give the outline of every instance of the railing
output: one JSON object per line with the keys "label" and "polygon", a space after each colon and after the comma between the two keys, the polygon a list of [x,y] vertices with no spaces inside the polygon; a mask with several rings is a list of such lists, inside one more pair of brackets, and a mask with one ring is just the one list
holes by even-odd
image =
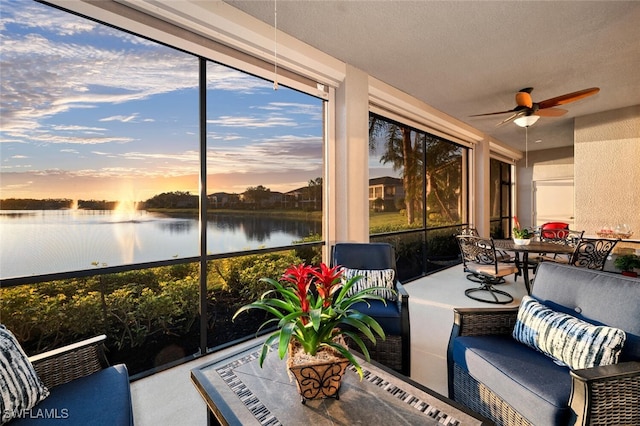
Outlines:
{"label": "railing", "polygon": [[422,229],[408,230],[399,232],[375,234],[370,236],[370,242],[388,242],[395,247],[398,273],[398,277],[401,282],[407,282],[438,271],[460,263],[460,253],[454,235],[460,232],[461,227],[467,224],[458,224]]}
{"label": "railing", "polygon": [[[260,249],[195,257],[7,279],[0,281],[2,304],[0,308],[4,324],[16,334],[30,355],[67,344],[97,334],[107,334],[108,357],[111,363],[125,362],[134,380],[254,337],[264,319],[261,313],[242,314],[234,323],[230,320],[239,307],[257,298],[265,291],[258,279],[264,276],[278,278],[286,266],[294,262],[319,263],[323,242],[311,242],[281,247]],[[459,253],[454,237],[462,225],[432,228],[371,235],[371,241],[389,242],[396,248],[399,280],[406,282],[459,263]],[[203,263],[207,266],[203,275],[200,270]]]}
{"label": "railing", "polygon": [[126,362],[133,380],[253,337],[264,318],[257,318],[255,314],[242,314],[234,324],[230,319],[239,307],[259,297],[266,289],[260,286],[258,279],[264,276],[279,277],[286,266],[294,262],[319,263],[323,242],[311,242],[287,246],[213,255],[207,255],[203,263],[206,267],[205,274],[200,273],[201,257],[196,257],[140,264],[119,266],[2,280],[0,291],[2,322],[16,335],[29,355],[67,344],[84,337],[100,334],[107,334],[108,357],[111,363]]}

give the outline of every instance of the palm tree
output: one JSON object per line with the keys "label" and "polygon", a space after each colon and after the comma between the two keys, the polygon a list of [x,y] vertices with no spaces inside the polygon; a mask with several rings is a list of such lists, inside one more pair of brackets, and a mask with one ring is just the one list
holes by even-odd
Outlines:
{"label": "palm tree", "polygon": [[456,223],[459,219],[459,213],[454,216],[451,211],[461,210],[458,202],[461,185],[461,148],[449,142],[423,132],[417,132],[409,127],[390,122],[372,115],[369,124],[369,146],[370,152],[375,153],[379,138],[384,138],[384,151],[379,160],[384,164],[391,163],[394,171],[400,171],[402,175],[408,224],[412,225],[417,218],[417,212],[423,211],[424,205],[422,190],[424,182],[423,175],[426,182],[427,203],[440,213],[440,217],[447,223]]}
{"label": "palm tree", "polygon": [[385,153],[379,158],[382,163],[392,163],[394,171],[401,171],[405,196],[405,205],[408,225],[414,224],[416,207],[420,208],[422,204],[421,189],[422,185],[421,172],[422,165],[421,144],[418,135],[409,128],[382,120],[375,116],[371,116],[369,126],[369,146],[371,153],[376,151],[376,137],[384,137]]}

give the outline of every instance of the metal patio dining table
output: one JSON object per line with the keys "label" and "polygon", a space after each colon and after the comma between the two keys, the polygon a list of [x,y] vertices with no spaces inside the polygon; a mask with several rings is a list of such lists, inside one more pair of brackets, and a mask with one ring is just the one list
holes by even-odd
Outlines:
{"label": "metal patio dining table", "polygon": [[[520,270],[522,271],[526,289],[529,295],[531,292],[531,281],[529,275],[529,270],[531,265],[529,262],[529,253],[540,254],[552,253],[555,254],[572,254],[574,250],[573,246],[549,242],[532,240],[528,245],[518,245],[511,239],[496,239],[494,242],[496,249],[508,251],[516,252],[516,260],[519,264]],[[518,254],[522,252],[522,260],[520,260]]]}

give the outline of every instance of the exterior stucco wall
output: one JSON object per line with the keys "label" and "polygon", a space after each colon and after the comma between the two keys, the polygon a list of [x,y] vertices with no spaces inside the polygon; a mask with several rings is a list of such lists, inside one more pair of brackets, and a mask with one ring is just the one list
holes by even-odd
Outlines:
{"label": "exterior stucco wall", "polygon": [[605,225],[615,226],[624,223],[629,225],[634,232],[634,238],[640,236],[640,105],[632,107],[576,118],[574,134],[575,170],[575,221],[576,229],[584,229],[587,234],[594,234]]}

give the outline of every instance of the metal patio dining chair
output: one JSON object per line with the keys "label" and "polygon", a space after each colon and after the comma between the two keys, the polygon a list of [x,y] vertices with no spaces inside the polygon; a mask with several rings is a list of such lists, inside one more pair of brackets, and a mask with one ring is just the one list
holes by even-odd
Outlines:
{"label": "metal patio dining chair", "polygon": [[547,222],[540,226],[540,239],[564,238],[565,233],[561,231],[569,230],[569,224],[564,222]]}
{"label": "metal patio dining chair", "polygon": [[498,258],[493,240],[467,235],[456,235],[462,258],[464,271],[473,276],[481,279],[480,286],[478,287],[465,290],[465,295],[472,299],[488,303],[501,304],[505,304],[513,301],[513,297],[509,293],[494,288],[495,283],[507,276],[518,272],[518,267],[512,263],[499,262]]}
{"label": "metal patio dining chair", "polygon": [[[521,275],[520,264],[517,260],[517,254],[513,253],[500,249],[496,249],[496,255],[499,262],[509,263],[513,263],[518,267],[518,271],[515,276]],[[462,227],[459,234],[455,235],[471,236],[480,237],[479,233],[475,227],[468,227]],[[477,283],[481,283],[487,279],[486,277],[475,274],[468,274],[466,278],[469,280]],[[493,285],[502,284],[506,281],[501,277],[496,279],[492,283]]]}
{"label": "metal patio dining chair", "polygon": [[[541,229],[539,235],[540,241],[549,242],[556,244],[572,247],[576,247],[578,243],[582,240],[585,231],[578,231],[567,228],[561,229]],[[549,256],[545,253],[541,253],[536,260],[541,261],[551,261],[564,264],[568,264],[572,255],[558,254],[553,254],[553,256]]]}
{"label": "metal patio dining chair", "polygon": [[599,270],[603,270],[608,257],[619,240],[601,239],[582,239],[576,246],[569,260],[568,264],[578,267]]}

